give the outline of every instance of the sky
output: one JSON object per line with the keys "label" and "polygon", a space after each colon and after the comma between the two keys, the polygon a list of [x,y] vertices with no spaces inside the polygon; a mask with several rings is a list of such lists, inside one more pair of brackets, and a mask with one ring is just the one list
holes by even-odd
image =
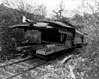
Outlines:
{"label": "sky", "polygon": [[[9,1],[24,1],[22,2],[27,3],[33,6],[36,6],[42,4],[46,6],[47,8],[46,7],[47,11],[47,17],[50,17],[52,13],[52,9],[53,10],[57,9],[57,7],[61,1],[63,1],[63,4],[66,11],[64,15],[68,17],[72,17],[77,11],[78,9],[79,12],[83,12],[83,11],[87,12],[89,10],[85,10],[80,6],[82,5],[82,1],[85,1],[87,4],[88,2],[92,4],[91,2],[95,0],[8,0]],[[0,2],[1,4],[1,1],[5,1],[4,0],[0,0]]]}
{"label": "sky", "polygon": [[24,1],[27,3],[32,4],[30,5],[35,5],[44,4],[47,8],[47,16],[51,16],[52,12],[52,10],[57,9],[57,7],[61,1],[63,1],[63,4],[65,8],[65,10],[67,10],[66,14],[67,12],[66,16],[71,16],[75,13],[73,11],[77,9],[80,4],[81,6],[82,0],[23,0]]}

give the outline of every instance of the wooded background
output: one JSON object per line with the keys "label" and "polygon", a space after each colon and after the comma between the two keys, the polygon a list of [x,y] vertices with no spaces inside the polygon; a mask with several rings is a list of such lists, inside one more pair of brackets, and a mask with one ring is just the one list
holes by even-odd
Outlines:
{"label": "wooded background", "polygon": [[[42,4],[35,7],[36,6],[32,6],[28,4],[23,4],[25,3],[20,0],[21,1],[16,3],[18,4],[11,2],[9,4],[9,0],[3,0],[2,4],[0,4],[0,43],[1,49],[0,53],[7,53],[12,51],[13,53],[13,49],[14,50],[16,49],[12,46],[14,45],[12,41],[11,40],[12,33],[11,29],[10,29],[7,27],[15,24],[19,24],[22,23],[22,17],[24,16],[29,19],[35,21],[42,20],[40,19],[47,20],[61,20],[66,21],[70,23],[75,26],[75,28],[79,30],[84,33],[88,34],[87,37],[86,41],[88,42],[89,47],[88,46],[87,53],[89,50],[92,51],[89,48],[90,48],[93,46],[95,48],[93,44],[94,44],[95,44],[96,47],[98,45],[99,35],[99,2],[97,1],[95,1],[96,7],[98,9],[93,9],[95,8],[91,5],[87,3],[87,7],[84,3],[84,1],[81,6],[82,7],[87,8],[93,13],[89,14],[85,12],[84,11],[82,16],[79,12],[79,10],[77,10],[75,15],[74,16],[69,18],[69,17],[64,16],[64,12],[66,12],[66,10],[65,10],[63,2],[59,2],[61,3],[57,6],[57,9],[54,9],[53,12],[52,17],[48,18],[46,16],[46,6],[45,6]],[[13,7],[18,7],[14,9]]]}

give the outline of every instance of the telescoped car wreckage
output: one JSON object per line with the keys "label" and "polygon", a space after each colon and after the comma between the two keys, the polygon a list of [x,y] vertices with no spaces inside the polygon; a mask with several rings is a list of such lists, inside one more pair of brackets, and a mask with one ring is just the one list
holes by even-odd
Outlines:
{"label": "telescoped car wreckage", "polygon": [[20,24],[15,25],[11,26],[8,27],[12,29],[15,31],[16,29],[19,30],[20,33],[23,33],[23,36],[20,42],[19,40],[17,43],[16,39],[19,39],[14,36],[13,37],[12,39],[15,41],[15,46],[16,50],[20,52],[24,52],[27,56],[30,52],[32,56],[36,55],[40,55],[47,56],[51,54],[60,52],[61,51],[69,49],[75,47],[81,47],[84,43],[84,34],[77,30],[75,28],[73,25],[67,22],[61,21],[55,20],[57,21],[44,21],[32,22]]}

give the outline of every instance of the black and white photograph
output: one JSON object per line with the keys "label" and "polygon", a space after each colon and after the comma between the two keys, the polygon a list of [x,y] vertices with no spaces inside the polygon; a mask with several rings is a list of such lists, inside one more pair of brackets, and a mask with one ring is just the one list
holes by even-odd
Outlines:
{"label": "black and white photograph", "polygon": [[99,79],[99,26],[99,0],[0,0],[0,79]]}

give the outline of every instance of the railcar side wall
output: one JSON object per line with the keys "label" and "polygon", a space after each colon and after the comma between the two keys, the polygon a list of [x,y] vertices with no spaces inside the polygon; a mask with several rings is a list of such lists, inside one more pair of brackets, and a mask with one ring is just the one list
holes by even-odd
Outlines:
{"label": "railcar side wall", "polygon": [[85,38],[82,37],[84,36],[78,33],[75,33],[74,44],[74,45],[78,44],[82,44],[83,43],[83,39]]}

